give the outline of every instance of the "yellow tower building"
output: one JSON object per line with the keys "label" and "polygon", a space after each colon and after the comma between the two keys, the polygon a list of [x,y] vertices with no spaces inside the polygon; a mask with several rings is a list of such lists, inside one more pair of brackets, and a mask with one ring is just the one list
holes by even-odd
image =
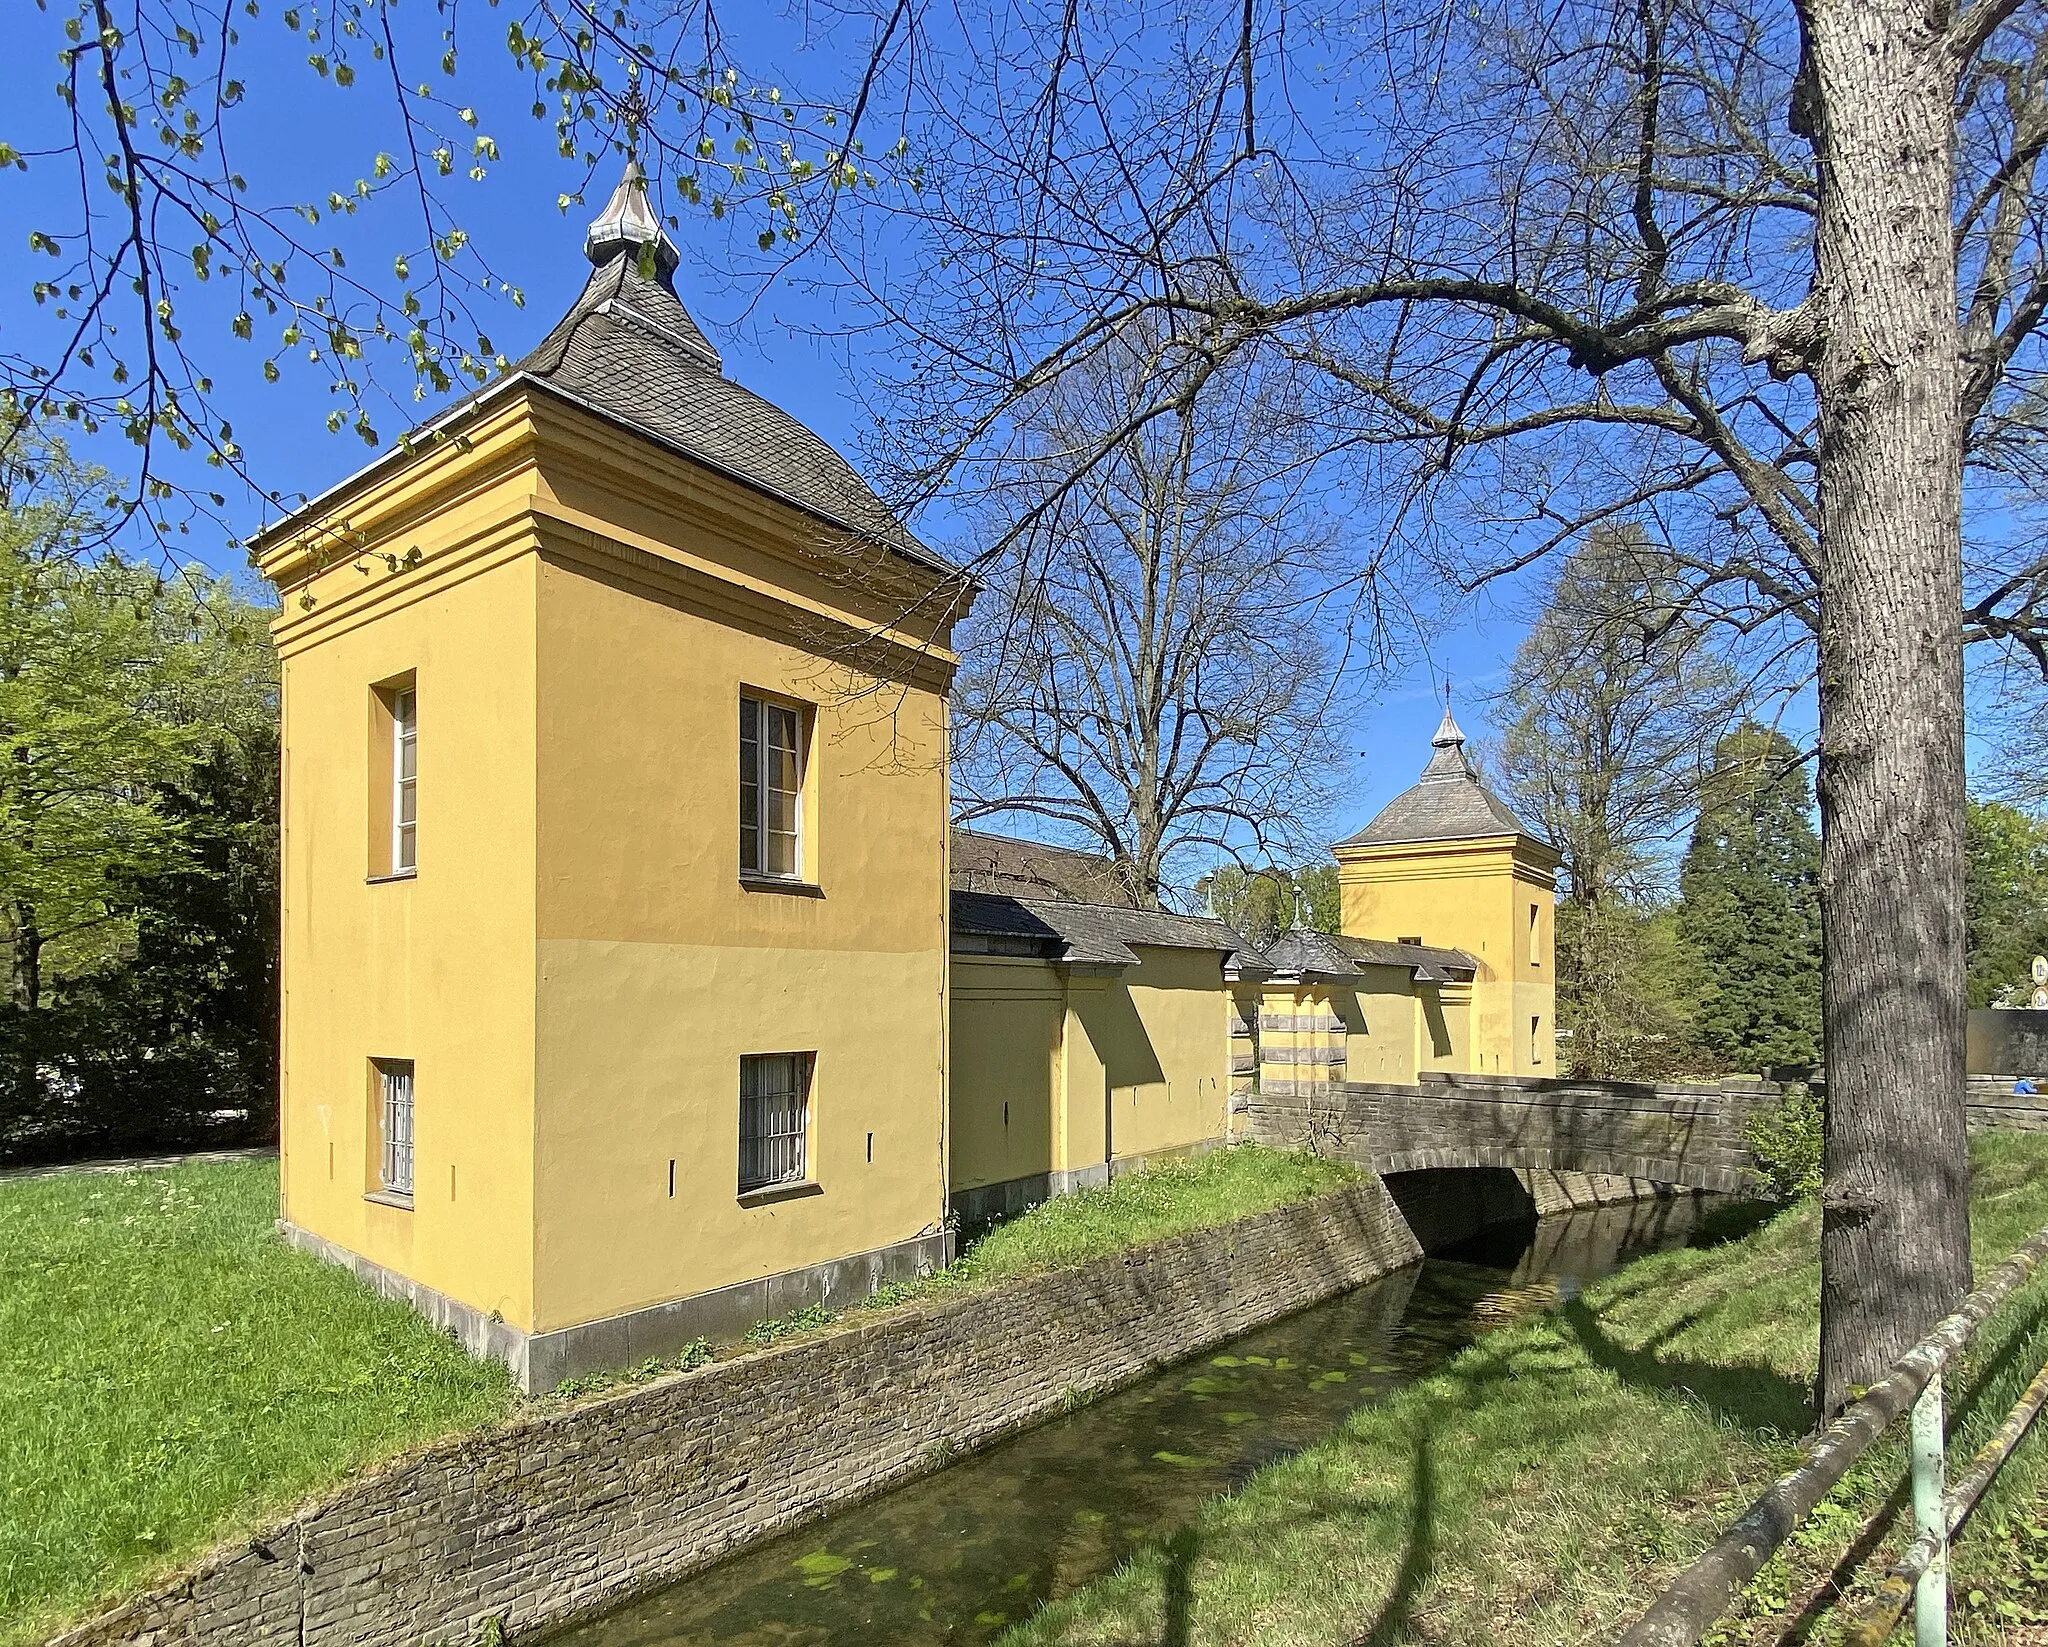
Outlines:
{"label": "yellow tower building", "polygon": [[962,586],[816,435],[732,381],[671,286],[675,258],[632,167],[585,242],[593,273],[570,313],[509,373],[257,539],[261,567],[283,595],[283,1226],[293,1238],[417,1305],[536,1390],[589,1367],[624,1364],[944,1261],[946,1253],[947,704]]}
{"label": "yellow tower building", "polygon": [[1464,752],[1465,739],[1447,708],[1421,779],[1387,806],[1370,824],[1332,849],[1339,865],[1344,935],[1461,951],[1476,963],[1469,982],[1454,978],[1440,986],[1443,1012],[1467,1014],[1468,1038],[1455,1065],[1466,1073],[1555,1075],[1554,879],[1561,857],[1482,784]]}

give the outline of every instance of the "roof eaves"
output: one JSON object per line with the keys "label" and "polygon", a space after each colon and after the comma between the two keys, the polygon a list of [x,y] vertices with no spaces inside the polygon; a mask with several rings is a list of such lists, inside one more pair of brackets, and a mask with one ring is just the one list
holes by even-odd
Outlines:
{"label": "roof eaves", "polygon": [[707,456],[685,444],[662,435],[643,424],[623,416],[544,377],[534,376],[531,381],[560,399],[616,427],[626,428],[641,438],[722,475],[762,495],[767,496],[862,541],[872,543],[926,569],[959,577],[957,568],[916,539],[906,527],[899,526],[902,536],[899,542],[828,513],[757,477]]}
{"label": "roof eaves", "polygon": [[246,542],[250,553],[260,555],[265,544],[284,537],[312,517],[327,511],[337,501],[397,460],[418,457],[420,442],[479,412],[512,386],[525,381],[543,382],[525,371],[514,371],[468,396],[410,430],[392,446],[355,471],[307,499],[276,522],[259,528]]}

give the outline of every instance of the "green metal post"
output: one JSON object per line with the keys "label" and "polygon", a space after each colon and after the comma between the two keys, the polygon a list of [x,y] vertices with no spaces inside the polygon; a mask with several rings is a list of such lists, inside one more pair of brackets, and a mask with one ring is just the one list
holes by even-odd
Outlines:
{"label": "green metal post", "polygon": [[1942,1376],[1937,1371],[1912,1406],[1910,1422],[1911,1483],[1916,1535],[1932,1539],[1934,1552],[1915,1588],[1915,1647],[1947,1647],[1947,1511],[1945,1501],[1945,1418]]}

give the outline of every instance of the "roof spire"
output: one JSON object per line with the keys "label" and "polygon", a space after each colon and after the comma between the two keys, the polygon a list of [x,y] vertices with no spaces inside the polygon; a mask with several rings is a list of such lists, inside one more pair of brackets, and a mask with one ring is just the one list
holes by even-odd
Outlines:
{"label": "roof spire", "polygon": [[1466,739],[1455,720],[1447,701],[1442,720],[1432,740],[1433,746],[1439,749],[1454,747],[1462,749]]}
{"label": "roof spire", "polygon": [[652,246],[656,275],[665,283],[679,261],[679,253],[660,223],[648,199],[647,180],[635,153],[629,155],[623,176],[606,207],[590,225],[586,233],[585,253],[592,263],[601,266],[623,252],[637,255],[642,247]]}
{"label": "roof spire", "polygon": [[1465,779],[1476,781],[1477,775],[1464,752],[1466,739],[1454,718],[1448,702],[1449,685],[1447,680],[1445,712],[1432,741],[1434,754],[1422,772],[1422,780]]}

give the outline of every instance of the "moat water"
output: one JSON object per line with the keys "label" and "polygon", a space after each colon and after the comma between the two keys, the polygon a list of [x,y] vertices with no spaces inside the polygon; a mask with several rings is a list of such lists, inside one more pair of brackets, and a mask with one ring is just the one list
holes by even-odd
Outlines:
{"label": "moat water", "polygon": [[1240,1486],[1253,1471],[1331,1434],[1350,1413],[1429,1373],[1488,1328],[1558,1305],[1584,1285],[1649,1252],[1685,1244],[1699,1235],[1713,1202],[1682,1198],[1551,1216],[1533,1224],[1507,1227],[1204,1353],[928,1476],[807,1525],[552,1638],[554,1647],[808,1647],[818,1644],[968,1644],[988,1642],[1044,1604],[1104,1576],[1141,1546],[1171,1537],[1209,1496]]}

